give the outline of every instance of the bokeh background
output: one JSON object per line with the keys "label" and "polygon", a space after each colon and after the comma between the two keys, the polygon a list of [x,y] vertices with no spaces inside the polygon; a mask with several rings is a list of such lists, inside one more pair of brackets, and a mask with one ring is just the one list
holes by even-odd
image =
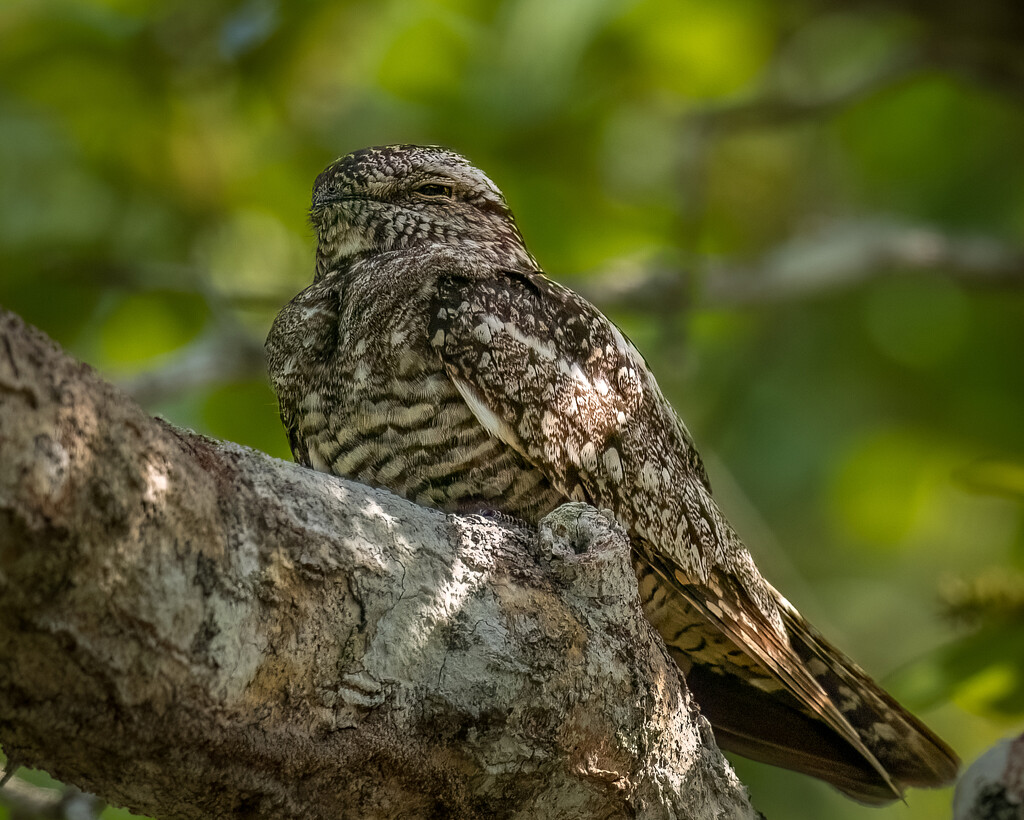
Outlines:
{"label": "bokeh background", "polygon": [[[721,502],[771,580],[811,619],[970,759],[1024,722],[1024,104],[1024,6],[1014,2],[785,0],[381,0],[350,2],[259,0],[5,0],[0,6],[0,304],[18,313],[173,423],[289,457],[262,363],[261,344],[275,311],[311,280],[313,239],[305,217],[313,178],[334,157],[368,144],[438,142],[467,154],[504,189],[532,249],[552,276],[586,293],[634,338],[698,441]],[[870,811],[805,778],[737,760],[756,805],[769,817],[859,819]],[[878,819],[948,817],[951,792],[911,793],[906,803],[869,813]]]}

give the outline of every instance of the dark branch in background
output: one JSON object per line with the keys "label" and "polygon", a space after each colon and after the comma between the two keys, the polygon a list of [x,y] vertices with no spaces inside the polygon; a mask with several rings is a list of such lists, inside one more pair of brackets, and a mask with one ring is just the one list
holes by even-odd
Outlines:
{"label": "dark branch in background", "polygon": [[1024,103],[1024,50],[1020,47],[1024,39],[1024,5],[1016,2],[963,3],[958,0],[869,0],[825,0],[824,7],[833,9],[846,7],[859,14],[871,5],[883,15],[909,15],[920,28],[918,35],[929,65],[955,76],[962,77],[989,91],[998,93],[1018,104]]}
{"label": "dark branch in background", "polygon": [[[673,314],[697,306],[703,308],[728,308],[799,301],[856,286],[885,276],[904,275],[945,278],[967,289],[1024,290],[1024,252],[987,237],[952,236],[934,228],[883,220],[854,220],[830,224],[812,234],[796,237],[748,263],[710,259],[700,262],[698,271],[683,271],[676,267],[625,266],[574,280],[573,287],[607,312],[633,311],[656,315]],[[142,404],[153,405],[191,390],[199,390],[227,382],[265,377],[262,340],[234,322],[224,329],[211,332],[170,357],[150,372],[122,381],[121,386]],[[252,310],[277,311],[293,294],[259,295],[236,293],[218,297],[224,304],[215,315],[229,311],[225,305]]]}
{"label": "dark branch in background", "polygon": [[[704,307],[732,307],[797,301],[852,287],[883,276],[908,274],[946,278],[966,288],[1024,289],[1024,253],[987,238],[955,238],[934,229],[878,220],[836,223],[808,236],[795,238],[746,265],[725,260],[707,260],[698,277],[700,291],[699,304]],[[687,307],[687,274],[675,269],[654,270],[642,268],[604,273],[579,281],[577,288],[595,302],[613,310],[674,311]]]}
{"label": "dark branch in background", "polygon": [[[120,386],[142,405],[150,406],[186,393],[233,382],[265,377],[265,364],[262,339],[258,339],[243,325],[231,303],[200,271],[185,269],[184,273],[204,300],[210,312],[209,330],[197,340],[166,359],[163,364],[136,376],[122,380]],[[164,278],[175,272],[164,270]],[[287,302],[286,298],[281,300],[278,306]]]}
{"label": "dark branch in background", "polygon": [[643,617],[625,535],[603,514],[581,503],[558,508],[537,530],[424,509],[393,496],[171,427],[146,415],[133,402],[11,314],[0,311],[0,741],[12,762],[39,768],[115,803],[156,817],[449,818],[754,818],[743,789],[722,757],[661,641]]}
{"label": "dark branch in background", "polygon": [[695,128],[709,135],[719,135],[752,128],[776,127],[808,119],[822,118],[911,78],[926,68],[927,63],[919,53],[901,53],[879,66],[876,71],[850,84],[827,93],[800,98],[775,91],[770,91],[757,98],[724,105],[713,106],[688,114],[681,125],[682,130]]}
{"label": "dark branch in background", "polygon": [[143,406],[152,406],[187,393],[234,382],[262,378],[265,374],[265,363],[262,340],[243,329],[239,328],[227,332],[215,331],[208,333],[148,371],[121,381],[120,386]]}
{"label": "dark branch in background", "polygon": [[[675,175],[675,188],[678,194],[675,245],[684,250],[698,247],[705,216],[709,177],[709,155],[720,140],[749,129],[784,127],[792,123],[813,119],[822,119],[876,93],[905,81],[925,66],[922,55],[908,48],[894,54],[868,74],[846,85],[826,91],[801,92],[791,89],[783,90],[779,77],[784,73],[789,56],[787,38],[783,39],[773,59],[765,72],[765,88],[753,98],[688,111],[681,117],[676,129],[680,148]],[[694,279],[684,285],[688,295],[684,302],[691,304],[702,302]],[[700,259],[692,258],[688,264],[692,267],[702,267]],[[661,309],[662,317],[668,312],[666,307]]]}

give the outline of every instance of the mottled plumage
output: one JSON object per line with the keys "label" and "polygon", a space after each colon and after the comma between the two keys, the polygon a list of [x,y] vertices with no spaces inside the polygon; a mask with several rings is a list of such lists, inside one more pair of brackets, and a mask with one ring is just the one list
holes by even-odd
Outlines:
{"label": "mottled plumage", "polygon": [[501,193],[486,176],[453,151],[408,145],[365,149],[338,160],[317,177],[311,214],[318,238],[315,280],[278,315],[267,342],[269,367],[295,458],[299,463],[394,491],[414,501],[451,511],[495,509],[532,523],[569,498],[612,510],[631,536],[644,611],[665,639],[724,749],[823,778],[858,800],[876,804],[897,798],[905,786],[939,786],[954,778],[959,761],[945,745],[811,628],[788,602],[761,577],[749,553],[718,509],[692,438],[663,395],[640,353],[606,317],[578,295],[544,277],[526,247]]}

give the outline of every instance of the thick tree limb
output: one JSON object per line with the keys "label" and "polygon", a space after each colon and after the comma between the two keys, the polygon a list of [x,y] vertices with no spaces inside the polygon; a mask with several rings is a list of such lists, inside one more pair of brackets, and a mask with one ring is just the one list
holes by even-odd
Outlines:
{"label": "thick tree limb", "polygon": [[158,817],[554,817],[749,818],[755,816],[654,632],[641,617],[625,539],[608,519],[588,506],[570,504],[553,513],[538,532],[478,517],[445,516],[377,491],[287,464],[232,444],[215,442],[148,417],[131,401],[11,314],[0,313],[0,741],[9,756],[118,803]]}

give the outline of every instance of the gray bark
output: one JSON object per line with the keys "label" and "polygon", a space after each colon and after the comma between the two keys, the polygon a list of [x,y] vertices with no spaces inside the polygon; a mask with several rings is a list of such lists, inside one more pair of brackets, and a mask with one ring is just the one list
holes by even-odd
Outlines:
{"label": "gray bark", "polygon": [[217,442],[149,417],[132,401],[11,314],[0,311],[0,742],[12,761],[37,767],[119,805],[157,817],[452,818],[750,818],[756,816],[653,629],[642,619],[624,535],[604,514],[578,503],[557,509],[538,530],[484,517],[443,515],[375,490],[298,467],[230,443]]}

